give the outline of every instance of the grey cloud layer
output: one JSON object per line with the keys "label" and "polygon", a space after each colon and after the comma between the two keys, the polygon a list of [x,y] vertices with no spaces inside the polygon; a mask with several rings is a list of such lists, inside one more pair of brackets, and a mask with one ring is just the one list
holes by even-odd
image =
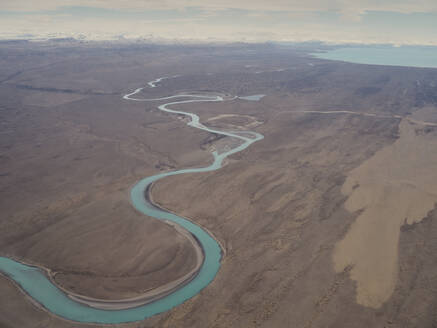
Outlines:
{"label": "grey cloud layer", "polygon": [[[147,0],[0,0],[0,12],[5,11],[0,20],[0,38],[24,37],[29,34],[45,37],[86,35],[98,38],[117,37],[121,35],[129,37],[154,37],[172,39],[213,39],[227,41],[265,41],[269,40],[292,41],[319,40],[333,42],[348,42],[412,44],[436,44],[435,37],[437,30],[437,14],[437,0],[264,0]],[[410,15],[419,17],[403,17],[393,21],[392,13],[408,14],[413,13],[433,13],[430,15]],[[106,15],[104,10],[85,8],[111,9],[110,15]],[[228,9],[241,9],[236,20],[235,12]],[[68,7],[84,7],[78,11]],[[167,9],[168,13],[158,11]],[[201,10],[192,10],[193,7]]]}
{"label": "grey cloud layer", "polygon": [[183,10],[188,7],[196,7],[208,10],[217,10],[233,8],[235,9],[267,11],[332,11],[350,14],[358,14],[368,11],[387,11],[404,13],[423,12],[437,12],[437,1],[433,0],[320,0],[214,0],[216,1],[200,0],[65,0],[61,1],[57,0],[16,0],[12,1],[8,0],[0,0],[0,8],[4,10],[17,11],[34,11],[55,10],[63,6],[79,6],[115,9],[138,10],[177,9]]}

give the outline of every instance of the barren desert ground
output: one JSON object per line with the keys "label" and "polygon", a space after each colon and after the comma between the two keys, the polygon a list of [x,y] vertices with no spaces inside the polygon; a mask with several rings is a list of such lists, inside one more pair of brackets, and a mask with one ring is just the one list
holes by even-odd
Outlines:
{"label": "barren desert ground", "polygon": [[[183,93],[223,95],[225,102],[179,104],[177,109],[198,114],[204,126],[230,131],[255,131],[265,138],[227,159],[221,170],[168,177],[154,184],[150,194],[156,204],[200,224],[216,238],[224,250],[220,269],[214,281],[193,298],[167,312],[139,322],[115,325],[119,327],[344,327],[353,328],[382,327],[437,327],[437,86],[437,69],[361,65],[316,59],[308,55],[315,45],[284,47],[271,44],[189,45],[160,45],[63,40],[42,42],[0,42],[0,255],[49,269],[53,280],[65,290],[92,298],[115,300],[136,297],[186,275],[196,267],[199,255],[191,240],[169,224],[142,215],[131,206],[129,191],[139,179],[168,170],[206,166],[212,162],[211,150],[236,147],[237,140],[186,126],[186,118],[157,110],[161,102],[133,102],[122,96],[144,86],[138,97],[157,98]],[[99,327],[64,320],[39,307],[6,277],[0,274],[0,327]],[[234,96],[266,95],[256,102]],[[155,88],[146,88],[148,82],[166,76]]]}

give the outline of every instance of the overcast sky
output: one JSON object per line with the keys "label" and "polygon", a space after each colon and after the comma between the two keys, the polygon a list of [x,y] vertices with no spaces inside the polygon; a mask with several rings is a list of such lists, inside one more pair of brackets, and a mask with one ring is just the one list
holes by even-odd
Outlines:
{"label": "overcast sky", "polygon": [[121,35],[131,38],[138,37],[147,37],[194,40],[251,41],[295,41],[318,40],[339,43],[348,42],[409,44],[437,44],[437,0],[263,0],[87,0],[0,0],[0,39],[36,36],[41,37],[74,36],[85,35],[89,37],[102,39],[115,38]]}

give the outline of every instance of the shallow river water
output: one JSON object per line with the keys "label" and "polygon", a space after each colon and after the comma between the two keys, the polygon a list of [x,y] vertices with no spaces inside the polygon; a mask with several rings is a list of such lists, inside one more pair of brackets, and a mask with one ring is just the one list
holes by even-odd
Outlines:
{"label": "shallow river water", "polygon": [[[201,124],[196,114],[171,109],[167,106],[190,103],[224,101],[223,97],[216,95],[192,95],[186,94],[154,99],[133,98],[144,89],[140,88],[124,96],[124,99],[132,101],[150,101],[170,99],[190,99],[170,102],[159,106],[160,110],[171,113],[188,116],[190,119],[189,126],[210,132],[240,139],[242,143],[238,146],[222,153],[212,152],[214,160],[211,165],[199,168],[190,168],[162,173],[142,179],[131,190],[130,195],[133,206],[142,213],[160,220],[169,221],[177,224],[187,230],[196,237],[204,252],[204,261],[198,274],[189,282],[169,294],[151,303],[132,308],[120,310],[101,310],[75,301],[54,285],[47,277],[43,269],[21,263],[6,257],[0,257],[0,272],[12,280],[29,296],[40,305],[56,315],[77,322],[114,324],[141,320],[170,309],[182,303],[197,294],[213,280],[219,270],[222,253],[221,247],[217,242],[206,230],[185,218],[158,208],[150,203],[145,197],[145,192],[151,184],[165,177],[179,174],[207,172],[220,169],[225,158],[246,148],[253,143],[264,138],[261,134],[245,130],[244,135],[235,133],[211,129]],[[153,89],[164,77],[147,83]]]}

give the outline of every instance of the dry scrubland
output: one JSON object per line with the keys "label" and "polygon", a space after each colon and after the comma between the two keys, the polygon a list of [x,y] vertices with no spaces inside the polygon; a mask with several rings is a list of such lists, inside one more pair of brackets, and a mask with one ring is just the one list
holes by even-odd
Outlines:
{"label": "dry scrubland", "polygon": [[[305,57],[306,48],[278,48],[270,45],[196,46],[149,46],[145,45],[13,42],[0,44],[0,254],[51,268],[57,282],[67,289],[87,296],[116,299],[135,296],[181,276],[195,266],[195,253],[189,241],[168,226],[138,214],[129,203],[129,186],[144,176],[168,169],[206,165],[211,159],[208,148],[231,146],[233,142],[188,127],[176,117],[158,111],[153,103],[124,102],[120,96],[160,76],[181,75],[163,82],[159,88],[144,90],[143,97],[165,96],[184,91],[216,91],[231,95],[267,94],[260,102],[237,100],[221,103],[180,105],[181,109],[198,113],[205,124],[234,130],[247,128],[262,133],[266,138],[230,158],[224,168],[216,172],[171,177],[157,183],[153,189],[154,201],[209,228],[227,250],[219,273],[213,283],[193,299],[166,313],[127,327],[437,327],[437,213],[433,207],[437,199],[436,154],[437,145],[436,70],[370,66],[322,61]],[[0,277],[0,327],[78,327],[34,307],[6,278]]]}

